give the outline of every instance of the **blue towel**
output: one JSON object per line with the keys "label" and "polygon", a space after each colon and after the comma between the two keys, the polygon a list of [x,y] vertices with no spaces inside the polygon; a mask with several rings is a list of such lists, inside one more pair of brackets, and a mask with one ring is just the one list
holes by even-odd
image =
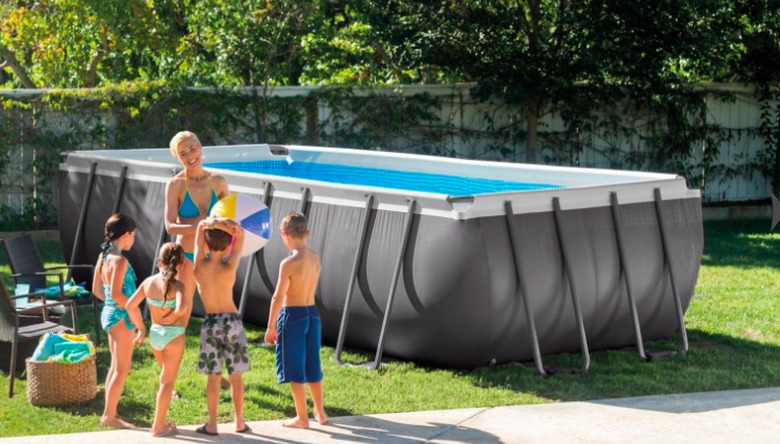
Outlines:
{"label": "blue towel", "polygon": [[75,363],[87,358],[94,352],[94,347],[91,341],[73,341],[58,334],[46,333],[39,343],[31,358],[34,361],[46,361],[51,360],[55,362],[71,363]]}
{"label": "blue towel", "polygon": [[55,345],[70,341],[61,336],[54,334],[46,333],[40,341],[31,358],[34,361],[45,361],[55,354]]}

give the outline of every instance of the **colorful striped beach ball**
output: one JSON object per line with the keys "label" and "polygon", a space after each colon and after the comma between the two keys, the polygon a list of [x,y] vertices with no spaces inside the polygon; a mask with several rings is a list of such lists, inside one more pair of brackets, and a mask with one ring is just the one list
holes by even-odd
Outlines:
{"label": "colorful striped beach ball", "polygon": [[260,201],[246,194],[230,194],[217,202],[211,210],[210,215],[229,218],[239,223],[246,233],[244,245],[241,256],[247,256],[256,252],[265,246],[273,232],[270,209]]}

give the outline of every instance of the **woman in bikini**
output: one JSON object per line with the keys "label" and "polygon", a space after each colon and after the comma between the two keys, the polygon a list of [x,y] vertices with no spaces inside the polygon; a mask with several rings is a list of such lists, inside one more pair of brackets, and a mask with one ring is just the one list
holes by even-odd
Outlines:
{"label": "woman in bikini", "polygon": [[143,323],[133,325],[125,305],[136,289],[136,276],[132,267],[122,253],[132,248],[135,238],[135,222],[128,216],[116,212],[108,218],[105,227],[105,241],[102,245],[102,250],[94,270],[92,293],[105,302],[101,317],[102,328],[107,332],[111,358],[111,362],[105,384],[105,404],[100,423],[106,426],[121,428],[133,428],[134,425],[117,417],[117,409],[126,379],[130,371],[134,344],[133,331],[136,331],[135,343],[141,343],[146,332]]}
{"label": "woman in bikini", "polygon": [[164,244],[159,251],[157,264],[159,272],[145,279],[128,302],[126,307],[129,311],[133,322],[142,326],[143,321],[137,308],[145,298],[149,307],[152,324],[148,335],[153,354],[161,368],[160,383],[157,395],[155,417],[151,429],[152,436],[167,436],[176,434],[178,430],[174,424],[166,422],[174,385],[182,359],[185,346],[185,332],[192,308],[192,295],[186,296],[184,286],[177,278],[178,271],[185,259],[182,247],[176,243],[170,242]]}
{"label": "woman in bikini", "polygon": [[183,247],[187,261],[180,271],[180,279],[185,286],[186,291],[194,293],[195,289],[195,281],[192,273],[193,265],[194,239],[198,223],[203,219],[208,216],[209,212],[219,199],[227,196],[229,192],[227,181],[221,176],[204,170],[202,164],[202,147],[198,138],[193,132],[183,131],[176,134],[170,142],[170,149],[172,154],[183,166],[184,170],[175,175],[166,185],[165,224],[168,234],[177,236],[177,242]]}
{"label": "woman in bikini", "polygon": [[[194,255],[195,235],[199,222],[208,216],[211,209],[219,200],[229,194],[228,183],[222,176],[208,172],[202,167],[202,146],[196,134],[189,131],[181,131],[174,135],[170,143],[171,154],[181,163],[184,169],[169,180],[166,186],[165,223],[167,233],[177,237],[176,242],[182,246],[186,259],[179,270],[178,279],[182,282],[187,299],[192,302],[196,288],[194,276]],[[229,382],[224,378],[221,385],[223,389],[230,388]]]}

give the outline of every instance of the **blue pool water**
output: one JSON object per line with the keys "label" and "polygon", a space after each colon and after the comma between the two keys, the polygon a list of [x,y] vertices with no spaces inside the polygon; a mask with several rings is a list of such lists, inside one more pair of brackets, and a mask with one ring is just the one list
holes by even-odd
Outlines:
{"label": "blue pool water", "polygon": [[514,182],[509,181],[407,171],[305,162],[295,162],[289,163],[285,160],[265,160],[245,162],[216,162],[203,164],[207,167],[293,178],[321,181],[340,184],[354,185],[437,193],[453,196],[466,196],[490,193],[560,188],[559,185],[536,183]]}

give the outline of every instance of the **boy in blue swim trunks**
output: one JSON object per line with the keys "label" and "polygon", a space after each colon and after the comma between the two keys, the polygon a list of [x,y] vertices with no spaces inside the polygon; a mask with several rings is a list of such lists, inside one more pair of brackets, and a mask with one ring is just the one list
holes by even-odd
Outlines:
{"label": "boy in blue swim trunks", "polygon": [[278,281],[271,303],[268,327],[264,338],[267,343],[276,345],[276,359],[277,379],[279,383],[290,383],[297,416],[283,423],[284,427],[301,428],[309,428],[309,421],[306,399],[305,386],[308,385],[314,406],[314,419],[322,425],[328,421],[323,404],[323,377],[320,360],[321,334],[321,321],[315,305],[315,292],[321,272],[321,265],[318,255],[306,243],[309,233],[305,216],[297,212],[292,212],[285,217],[280,225],[281,236],[286,246],[292,254],[281,262]]}
{"label": "boy in blue swim trunks", "polygon": [[[217,413],[223,364],[227,370],[235,412],[236,433],[246,433],[250,431],[243,418],[244,392],[242,373],[250,370],[245,332],[233,299],[233,287],[244,241],[245,232],[233,219],[209,217],[198,223],[195,240],[194,276],[205,311],[204,319],[201,330],[201,341],[197,371],[208,376],[207,387],[207,403],[209,415],[209,421],[195,431],[207,435],[217,435]],[[235,236],[232,252],[227,250]]]}

